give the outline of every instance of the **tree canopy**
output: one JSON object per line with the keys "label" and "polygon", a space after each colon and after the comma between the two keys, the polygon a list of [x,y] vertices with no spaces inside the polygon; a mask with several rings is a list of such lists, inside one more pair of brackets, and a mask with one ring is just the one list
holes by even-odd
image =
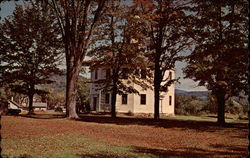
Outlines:
{"label": "tree canopy", "polygon": [[106,0],[97,0],[93,1],[87,0],[74,0],[70,1],[66,0],[42,0],[44,1],[39,1],[42,5],[44,10],[50,10],[55,16],[55,21],[58,25],[60,29],[60,34],[63,40],[64,45],[64,49],[66,61],[67,78],[66,93],[66,111],[67,117],[74,119],[78,117],[76,110],[77,86],[77,79],[82,67],[83,62],[86,55],[90,48],[90,45],[94,43],[93,35],[97,27],[100,23],[100,19],[104,11],[103,9],[105,5]]}
{"label": "tree canopy", "polygon": [[60,73],[60,71],[57,67],[60,63],[62,48],[62,42],[58,33],[58,29],[54,25],[53,17],[49,16],[51,14],[44,15],[40,10],[39,6],[34,5],[30,5],[22,6],[18,5],[14,11],[13,15],[4,20],[4,22],[0,24],[0,57],[1,63],[0,67],[1,71],[1,82],[6,83],[10,86],[13,91],[24,94],[29,96],[29,109],[30,113],[32,110],[33,94],[39,94],[46,92],[37,88],[36,85],[43,84],[47,84],[53,82],[50,78],[51,75]]}
{"label": "tree canopy", "polygon": [[180,53],[187,51],[191,47],[192,41],[190,38],[190,31],[189,25],[186,25],[189,19],[189,15],[185,13],[189,7],[190,1],[185,1],[181,2],[173,0],[173,1],[156,0],[150,1],[151,0],[142,1],[138,0],[133,3],[137,5],[138,15],[144,22],[144,37],[147,42],[147,59],[153,63],[154,81],[153,85],[154,87],[154,117],[156,120],[159,119],[159,108],[160,92],[168,92],[168,87],[178,80],[174,79],[171,79],[170,74],[165,74],[170,70],[174,70],[176,61],[183,61],[183,55]]}
{"label": "tree canopy", "polygon": [[102,23],[97,30],[100,33],[96,36],[98,43],[97,47],[96,45],[89,54],[93,61],[91,65],[91,69],[106,69],[106,78],[95,82],[102,85],[100,87],[104,92],[112,94],[111,105],[112,117],[115,117],[116,97],[117,94],[132,93],[139,93],[130,83],[136,83],[140,85],[145,88],[149,87],[144,81],[147,79],[141,80],[141,73],[142,69],[147,71],[148,62],[144,55],[144,47],[142,47],[144,43],[142,31],[143,28],[139,20],[135,15],[133,6],[128,6],[127,4],[123,4],[117,0],[111,0],[105,7],[106,11],[101,21]]}
{"label": "tree canopy", "polygon": [[223,0],[217,1],[202,1],[198,0],[194,2],[193,19],[193,38],[195,41],[195,49],[187,59],[188,65],[184,70],[186,77],[191,78],[199,82],[199,85],[207,87],[217,99],[218,111],[218,123],[225,123],[224,110],[225,112],[225,100],[232,96],[236,96],[243,91],[247,92],[248,87],[247,82],[248,72],[247,74],[248,52],[247,46],[248,38],[248,20],[247,16],[248,12],[247,1],[243,0],[233,1],[227,1]]}

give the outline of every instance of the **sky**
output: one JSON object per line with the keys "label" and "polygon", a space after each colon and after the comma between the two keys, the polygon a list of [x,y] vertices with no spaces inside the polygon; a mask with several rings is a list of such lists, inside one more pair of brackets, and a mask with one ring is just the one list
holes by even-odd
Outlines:
{"label": "sky", "polygon": [[[178,89],[189,91],[206,91],[207,89],[205,87],[201,86],[197,86],[197,83],[195,82],[191,79],[184,79],[184,75],[182,71],[182,70],[186,65],[186,63],[184,62],[177,62],[175,66],[176,72],[176,78],[179,77],[180,77],[179,83],[176,83],[175,87]],[[15,9],[15,4],[22,4],[22,1],[7,1],[5,2],[1,2],[0,5],[0,9],[1,7],[0,13],[1,21],[7,16],[12,14],[14,9]]]}

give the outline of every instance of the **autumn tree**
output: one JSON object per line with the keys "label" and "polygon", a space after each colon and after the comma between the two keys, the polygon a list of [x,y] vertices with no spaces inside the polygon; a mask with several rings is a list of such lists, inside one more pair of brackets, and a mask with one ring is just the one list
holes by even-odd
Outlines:
{"label": "autumn tree", "polygon": [[212,91],[212,95],[215,96],[217,104],[218,124],[225,124],[225,101],[230,97],[239,95],[239,93],[243,91],[247,92],[247,80],[248,72],[247,74],[248,52],[247,46],[248,40],[248,4],[246,0],[228,1],[224,0],[212,1],[207,1],[195,0],[193,14],[193,25],[195,44],[195,49],[188,58],[188,65],[184,70],[186,77],[194,79],[194,81],[198,81],[200,86],[205,86]]}
{"label": "autumn tree", "polygon": [[[144,53],[143,48],[142,30],[141,21],[138,17],[136,17],[134,8],[129,6],[129,5],[118,0],[112,0],[107,3],[106,7],[106,11],[102,19],[102,24],[97,28],[100,33],[97,37],[100,44],[91,51],[93,52],[89,54],[94,62],[92,63],[91,68],[94,69],[102,68],[106,69],[106,78],[95,82],[102,86],[98,89],[102,89],[102,91],[111,94],[111,116],[116,118],[116,100],[117,94],[132,93],[139,93],[130,83],[134,83],[138,84],[144,88],[149,87],[144,80],[139,80],[140,74],[141,69],[146,69],[147,61],[143,54]],[[146,71],[142,72],[147,73]]]}
{"label": "autumn tree", "polygon": [[104,11],[103,9],[105,5],[105,0],[71,0],[73,1],[65,0],[44,0],[39,2],[43,5],[44,10],[48,9],[53,11],[56,16],[55,20],[59,26],[61,35],[64,43],[65,56],[66,60],[67,79],[66,92],[66,111],[68,117],[73,119],[78,118],[76,111],[77,82],[78,75],[82,67],[82,64],[86,55],[89,50],[90,46],[94,41],[92,37],[94,32],[96,28],[100,23],[100,19]]}
{"label": "autumn tree", "polygon": [[25,7],[18,5],[15,10],[12,16],[10,16],[3,21],[0,26],[0,57],[1,63],[0,67],[1,71],[1,82],[6,83],[10,86],[13,91],[23,94],[28,95],[29,99],[29,113],[32,113],[33,97],[34,94],[40,94],[46,92],[42,90],[37,88],[36,85],[43,84],[47,84],[53,81],[49,79],[51,75],[61,73],[57,67],[59,63],[60,59],[60,54],[62,50],[62,45],[59,37],[58,36],[58,30],[54,27],[52,17],[47,14],[47,16],[44,16],[45,13],[40,12],[40,7],[33,5],[26,5]]}
{"label": "autumn tree", "polygon": [[189,36],[189,31],[185,24],[187,23],[189,15],[186,12],[189,7],[189,1],[182,1],[182,2],[175,0],[168,1],[162,0],[136,0],[134,5],[137,5],[140,12],[138,14],[139,17],[144,20],[145,24],[145,32],[144,32],[146,40],[148,40],[148,51],[147,56],[149,60],[153,62],[154,82],[153,84],[154,88],[154,119],[157,120],[159,119],[159,107],[160,93],[168,91],[168,87],[176,81],[176,79],[170,79],[170,75],[166,75],[167,70],[174,70],[176,61],[182,61],[183,57],[182,52],[189,49],[192,41]]}

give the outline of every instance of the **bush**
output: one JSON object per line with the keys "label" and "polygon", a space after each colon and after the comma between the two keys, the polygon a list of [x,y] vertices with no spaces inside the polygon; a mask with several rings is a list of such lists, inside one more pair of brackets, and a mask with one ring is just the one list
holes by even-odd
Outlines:
{"label": "bush", "polygon": [[8,114],[13,115],[17,115],[22,112],[21,111],[20,109],[8,109]]}
{"label": "bush", "polygon": [[205,101],[201,100],[193,100],[188,103],[188,106],[185,107],[185,111],[189,114],[198,115],[203,111],[205,111],[206,103]]}
{"label": "bush", "polygon": [[56,107],[55,110],[55,112],[63,112],[63,111],[62,107]]}
{"label": "bush", "polygon": [[232,114],[239,114],[244,113],[243,106],[237,102],[232,99],[230,99],[226,102],[225,107],[225,112]]}
{"label": "bush", "polygon": [[177,114],[184,115],[188,115],[190,114],[195,115],[199,115],[199,114],[207,112],[207,101],[196,97],[195,96],[177,95],[176,96],[175,113]]}

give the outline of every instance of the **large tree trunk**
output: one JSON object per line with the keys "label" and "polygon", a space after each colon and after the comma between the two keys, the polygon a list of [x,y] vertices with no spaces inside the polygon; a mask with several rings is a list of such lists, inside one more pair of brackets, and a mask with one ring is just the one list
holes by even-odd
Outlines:
{"label": "large tree trunk", "polygon": [[33,114],[33,94],[31,94],[27,97],[29,97],[29,105],[28,110],[29,110],[28,114]]}
{"label": "large tree trunk", "polygon": [[76,111],[76,105],[77,87],[77,81],[79,73],[81,66],[80,61],[76,62],[71,58],[71,61],[67,62],[67,77],[66,100],[66,113],[67,117],[71,119],[75,119],[79,118]]}
{"label": "large tree trunk", "polygon": [[28,96],[29,100],[29,105],[28,110],[29,110],[28,114],[33,114],[33,99],[34,93],[35,85],[30,85],[29,94]]}
{"label": "large tree trunk", "polygon": [[[7,115],[8,111],[8,101],[3,99],[0,99],[0,114],[3,115]],[[0,122],[1,122],[1,121],[0,120]]]}
{"label": "large tree trunk", "polygon": [[111,116],[112,118],[116,118],[116,101],[117,89],[117,85],[115,84],[112,91],[111,102]]}
{"label": "large tree trunk", "polygon": [[159,120],[159,107],[160,91],[160,68],[158,62],[156,64],[155,62],[154,78],[154,118],[155,120]]}
{"label": "large tree trunk", "polygon": [[218,110],[217,117],[217,123],[221,125],[225,124],[225,95],[221,94],[217,94],[216,96],[217,100],[217,103],[218,107],[217,105]]}

